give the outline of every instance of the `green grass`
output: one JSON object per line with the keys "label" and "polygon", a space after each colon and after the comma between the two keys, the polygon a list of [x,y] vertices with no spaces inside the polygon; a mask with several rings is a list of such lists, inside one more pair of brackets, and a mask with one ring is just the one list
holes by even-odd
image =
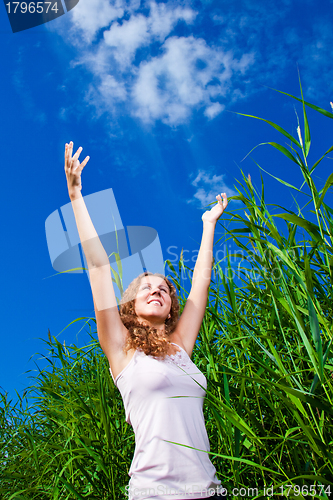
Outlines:
{"label": "green grass", "polygon": [[[322,190],[317,190],[312,173],[332,148],[310,166],[308,160],[311,139],[305,106],[310,106],[331,119],[333,115],[302,100],[303,124],[297,140],[273,122],[267,122],[291,142],[289,147],[272,142],[268,144],[298,166],[305,181],[300,189],[276,178],[289,189],[301,191],[307,199],[306,207],[293,212],[280,206],[267,206],[264,197],[264,184],[260,193],[256,192],[249,177],[239,181],[236,209],[225,214],[221,222],[226,235],[216,243],[218,249],[231,242],[236,251],[221,262],[215,262],[208,304],[193,359],[207,377],[208,386],[204,409],[211,450],[211,458],[223,485],[231,491],[232,487],[257,488],[259,494],[250,494],[250,498],[267,498],[263,489],[274,486],[275,498],[283,485],[291,485],[288,498],[329,498],[329,488],[333,493],[333,354],[332,349],[333,285],[333,210],[325,202],[325,196],[333,181],[332,173]],[[2,394],[0,425],[1,433],[0,496],[4,499],[126,499],[124,489],[128,482],[128,472],[134,449],[134,434],[125,420],[122,401],[108,371],[108,364],[96,339],[96,324],[92,319],[88,325],[92,342],[82,350],[75,345],[67,346],[50,337],[46,342],[49,367],[39,372],[33,385],[27,389],[30,407],[24,395],[15,406]],[[177,268],[169,266],[183,306],[187,295],[183,273],[193,274],[181,260]],[[238,254],[238,266],[231,265]]]}

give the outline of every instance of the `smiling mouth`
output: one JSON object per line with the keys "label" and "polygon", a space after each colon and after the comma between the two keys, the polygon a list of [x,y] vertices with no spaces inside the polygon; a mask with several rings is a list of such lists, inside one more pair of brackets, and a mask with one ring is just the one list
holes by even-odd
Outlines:
{"label": "smiling mouth", "polygon": [[153,303],[160,305],[161,306],[162,305],[161,302],[155,299],[147,303],[150,304],[155,304]]}

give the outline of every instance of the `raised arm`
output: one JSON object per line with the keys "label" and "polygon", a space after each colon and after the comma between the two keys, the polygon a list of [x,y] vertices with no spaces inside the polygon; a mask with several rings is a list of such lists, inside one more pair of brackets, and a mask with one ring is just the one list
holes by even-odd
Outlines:
{"label": "raised arm", "polygon": [[73,143],[71,142],[65,146],[65,170],[69,195],[71,201],[80,239],[87,263],[94,303],[99,341],[103,350],[108,358],[113,372],[118,372],[117,368],[125,356],[122,350],[126,337],[127,331],[120,319],[113,287],[110,266],[108,256],[102,244],[94,227],[81,193],[81,173],[90,158],[86,157],[81,164],[78,159],[82,150],[81,146],[72,157]]}
{"label": "raised arm", "polygon": [[216,223],[228,204],[226,193],[222,193],[222,199],[220,195],[216,196],[217,202],[211,210],[205,212],[202,217],[203,225],[203,230],[201,243],[194,270],[191,289],[182,314],[175,330],[175,337],[179,336],[189,356],[191,356],[199,331],[204,315],[207,302],[209,286],[210,286],[213,257],[213,249],[214,235]]}

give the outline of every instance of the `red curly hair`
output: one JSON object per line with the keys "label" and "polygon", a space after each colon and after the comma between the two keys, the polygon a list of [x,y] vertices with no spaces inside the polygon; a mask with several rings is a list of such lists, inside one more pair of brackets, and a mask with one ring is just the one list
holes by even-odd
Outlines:
{"label": "red curly hair", "polygon": [[[124,348],[124,353],[133,348],[143,351],[147,355],[164,358],[167,354],[169,347],[169,337],[174,330],[178,322],[179,316],[179,303],[174,285],[164,276],[158,273],[144,272],[132,281],[124,293],[120,303],[119,309],[120,317],[122,322],[129,332]],[[163,334],[155,328],[138,321],[135,309],[135,300],[141,281],[146,276],[157,276],[163,279],[169,287],[171,300],[170,317],[165,322],[165,330]]]}

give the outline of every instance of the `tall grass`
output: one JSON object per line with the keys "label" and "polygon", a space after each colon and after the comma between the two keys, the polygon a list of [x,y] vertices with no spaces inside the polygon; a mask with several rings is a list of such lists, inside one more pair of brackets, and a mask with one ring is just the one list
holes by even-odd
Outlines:
{"label": "tall grass", "polygon": [[[228,488],[231,498],[267,498],[267,488],[274,486],[274,498],[282,493],[290,498],[328,498],[333,490],[333,428],[332,424],[333,372],[332,336],[333,296],[333,210],[325,202],[325,196],[333,181],[333,174],[329,176],[323,189],[317,190],[312,173],[333,147],[312,165],[307,165],[311,141],[306,105],[332,119],[333,115],[302,100],[303,122],[297,140],[273,122],[266,122],[290,141],[289,147],[274,142],[268,143],[300,168],[304,181],[300,189],[277,179],[289,189],[300,190],[308,199],[306,210],[291,211],[280,206],[267,207],[263,187],[259,194],[245,175],[239,182],[237,199],[243,207],[225,214],[222,222],[227,236],[217,242],[217,249],[231,240],[236,251],[221,262],[215,262],[209,300],[193,359],[208,378],[208,388],[204,408],[211,449],[211,458],[223,485]],[[23,396],[14,407],[2,393],[1,434],[0,496],[4,499],[124,499],[128,471],[134,449],[134,433],[124,420],[124,411],[120,395],[108,373],[108,364],[96,340],[96,325],[92,320],[88,325],[92,342],[83,349],[62,344],[49,336],[47,342],[49,368],[40,371],[28,393],[33,402],[29,408]],[[181,259],[176,269],[169,261],[170,272],[183,306],[187,295],[184,274],[193,275]],[[234,487],[254,488],[251,493],[231,494]],[[231,261],[237,258],[239,262],[236,271]]]}
{"label": "tall grass", "polygon": [[[2,419],[3,424],[16,433],[15,448],[11,442],[7,447],[8,461],[2,465],[0,492],[3,498],[49,498],[56,499],[69,498],[114,499],[119,498],[119,486],[124,486],[128,483],[127,471],[131,461],[134,439],[130,426],[124,420],[124,412],[120,395],[115,387],[108,371],[108,363],[92,333],[91,344],[84,349],[59,343],[55,337],[46,341],[49,351],[47,358],[49,368],[40,371],[33,386],[29,387],[29,399],[34,401],[32,407],[25,409],[31,417],[27,425],[15,422],[4,415]],[[94,321],[90,328],[91,333],[95,325]]]}
{"label": "tall grass", "polygon": [[[264,196],[264,184],[260,194],[255,191],[250,178],[243,177],[236,199],[243,203],[243,211],[230,214],[229,221],[233,228],[227,231],[227,239],[232,239],[238,251],[234,256],[240,258],[236,280],[232,275],[230,260],[225,274],[220,263],[215,264],[215,282],[212,286],[211,303],[204,322],[199,356],[204,369],[209,367],[212,373],[207,402],[211,412],[211,434],[215,443],[221,443],[224,457],[221,478],[228,485],[257,486],[262,488],[273,485],[281,492],[284,484],[293,484],[292,493],[299,492],[299,484],[307,492],[307,487],[314,484],[325,499],[325,489],[319,486],[333,482],[332,372],[333,368],[332,337],[333,293],[333,250],[332,241],[333,227],[332,210],[324,201],[326,192],[333,182],[333,174],[329,176],[322,191],[317,190],[312,173],[333,147],[310,167],[307,162],[311,141],[305,103],[303,99],[304,136],[298,126],[298,141],[275,123],[267,122],[291,141],[288,148],[275,142],[267,143],[279,151],[299,167],[304,179],[302,189],[308,198],[307,205],[315,220],[307,220],[300,209],[295,213],[280,206],[279,213],[268,209]],[[312,105],[319,112],[333,119],[333,114]],[[285,228],[277,227],[277,220],[285,220]],[[290,188],[299,189],[279,179],[275,179]]]}

